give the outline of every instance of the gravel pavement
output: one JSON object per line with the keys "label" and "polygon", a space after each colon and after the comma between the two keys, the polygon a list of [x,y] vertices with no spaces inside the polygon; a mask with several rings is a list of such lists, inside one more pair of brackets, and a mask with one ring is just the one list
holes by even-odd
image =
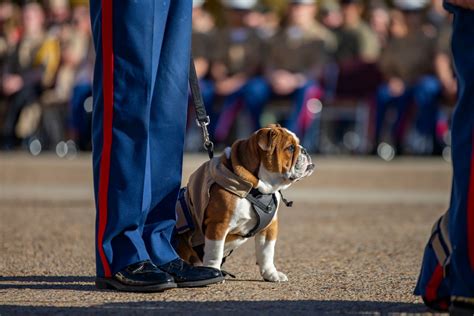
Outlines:
{"label": "gravel pavement", "polygon": [[[0,158],[0,316],[37,314],[48,315],[130,315],[194,314],[331,315],[369,315],[424,314],[429,312],[412,293],[417,277],[423,249],[433,222],[448,207],[451,176],[450,165],[438,158],[404,158],[387,163],[374,158],[344,158],[314,157],[318,168],[313,176],[291,187],[285,196],[295,201],[294,207],[280,209],[280,232],[276,253],[276,267],[289,276],[289,282],[280,284],[263,282],[257,270],[252,240],[236,251],[226,263],[224,268],[238,277],[222,284],[196,289],[178,289],[156,294],[136,294],[99,291],[94,288],[94,212],[90,155],[83,155],[71,161],[46,155],[36,158],[18,154],[2,154]],[[206,159],[204,155],[187,155],[184,168],[185,178]]]}

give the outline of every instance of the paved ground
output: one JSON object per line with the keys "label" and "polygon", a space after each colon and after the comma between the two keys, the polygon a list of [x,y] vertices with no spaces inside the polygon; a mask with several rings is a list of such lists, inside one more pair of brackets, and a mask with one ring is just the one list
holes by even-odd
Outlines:
{"label": "paved ground", "polygon": [[[277,247],[276,266],[288,275],[290,282],[281,284],[263,283],[255,265],[253,242],[249,243],[232,255],[226,266],[227,270],[237,275],[237,279],[206,288],[173,290],[160,294],[129,294],[96,291],[93,286],[94,264],[94,246],[93,242],[94,216],[89,155],[71,161],[45,156],[36,159],[20,155],[0,155],[0,315],[51,314],[169,314],[173,313],[192,314],[224,313],[241,314],[357,314],[427,313],[419,299],[411,295],[416,280],[422,253],[432,223],[448,206],[451,170],[449,165],[440,159],[402,159],[389,163],[374,159],[315,157],[318,171],[310,178],[289,189],[287,196],[295,201],[295,207],[281,210],[281,231]],[[185,177],[204,160],[205,156],[186,156]]]}

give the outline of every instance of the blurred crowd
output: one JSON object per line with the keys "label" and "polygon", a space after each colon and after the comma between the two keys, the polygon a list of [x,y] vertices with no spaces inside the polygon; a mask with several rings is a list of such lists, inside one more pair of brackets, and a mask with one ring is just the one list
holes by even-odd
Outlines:
{"label": "blurred crowd", "polygon": [[[193,5],[193,54],[205,105],[211,120],[210,129],[212,139],[219,145],[228,144],[238,137],[244,137],[256,129],[270,122],[277,122],[293,130],[310,149],[324,152],[320,138],[331,133],[333,143],[345,147],[344,135],[355,128],[351,118],[337,115],[340,106],[366,109],[368,120],[362,122],[367,132],[357,136],[366,138],[364,152],[377,154],[382,143],[396,153],[423,154],[438,154],[449,145],[449,126],[450,110],[455,101],[457,87],[450,55],[450,17],[442,7],[442,0],[371,0],[288,0],[284,10],[275,10],[270,1],[244,0],[226,0],[216,1],[194,0]],[[0,149],[27,148],[33,155],[52,148],[60,155],[90,149],[91,89],[94,55],[87,1],[49,0],[43,3],[29,2],[20,6],[8,1],[0,3],[0,68],[1,74],[0,127]],[[202,150],[200,131],[195,124],[191,104],[186,146],[189,151]],[[333,111],[332,124],[324,124],[325,112]],[[347,146],[346,150],[355,150],[354,146]]]}
{"label": "blurred crowd", "polygon": [[1,76],[0,117],[0,148],[5,151],[24,147],[37,156],[42,150],[52,149],[61,154],[90,148],[90,114],[92,110],[90,101],[94,59],[88,3],[78,1],[71,3],[66,0],[50,0],[45,3],[29,2],[19,5],[11,1],[0,2],[0,72]]}

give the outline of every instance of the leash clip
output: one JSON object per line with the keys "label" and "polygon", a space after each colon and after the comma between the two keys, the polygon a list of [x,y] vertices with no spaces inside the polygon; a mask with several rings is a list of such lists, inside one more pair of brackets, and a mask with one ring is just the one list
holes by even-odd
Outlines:
{"label": "leash clip", "polygon": [[210,137],[209,132],[207,127],[210,123],[210,119],[208,115],[205,120],[200,121],[202,120],[196,119],[196,121],[197,125],[201,128],[204,142],[203,143],[204,149],[206,149],[208,153],[209,158],[212,159],[214,155],[214,144],[210,139]]}

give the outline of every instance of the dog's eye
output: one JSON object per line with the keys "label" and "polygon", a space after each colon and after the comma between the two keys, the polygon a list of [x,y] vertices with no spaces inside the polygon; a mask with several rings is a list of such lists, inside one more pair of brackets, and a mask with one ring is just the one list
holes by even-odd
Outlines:
{"label": "dog's eye", "polygon": [[291,153],[294,153],[295,149],[295,146],[294,145],[291,145],[285,149]]}

